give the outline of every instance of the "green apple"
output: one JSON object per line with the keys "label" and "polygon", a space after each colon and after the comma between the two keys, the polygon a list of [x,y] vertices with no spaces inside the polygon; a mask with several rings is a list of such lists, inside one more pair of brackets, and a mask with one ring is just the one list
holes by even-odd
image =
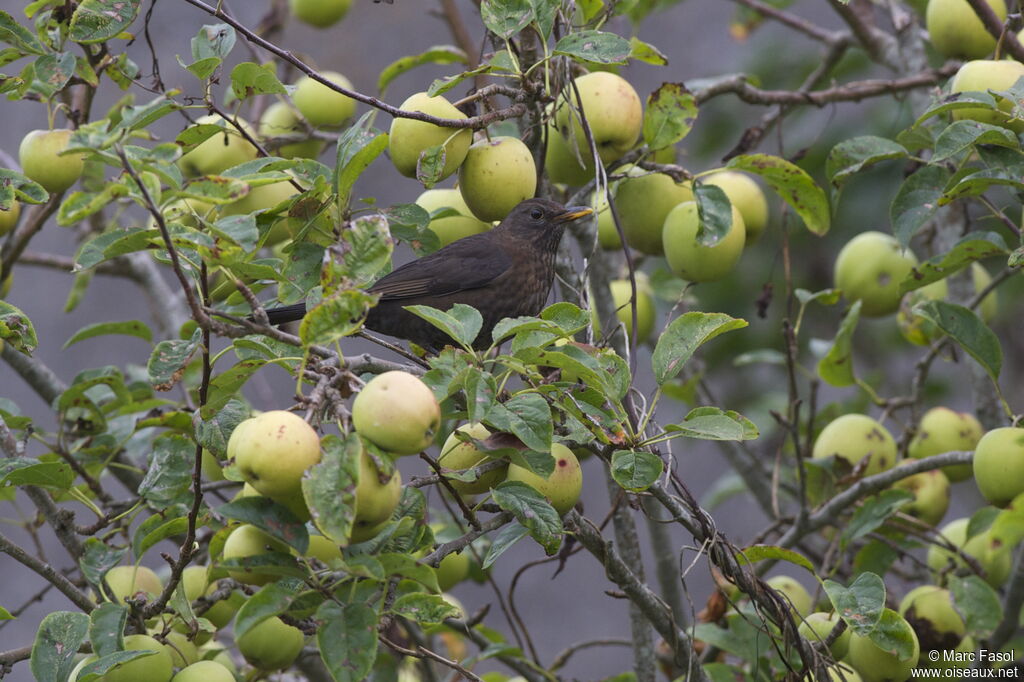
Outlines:
{"label": "green apple", "polygon": [[[916,434],[909,444],[908,453],[909,457],[919,459],[951,451],[973,451],[983,433],[983,428],[976,418],[968,413],[960,413],[945,407],[935,407],[926,412],[921,421]],[[941,468],[943,472],[952,483],[965,480],[972,475],[972,463],[953,465]]]}
{"label": "green apple", "polygon": [[352,0],[289,0],[289,5],[293,16],[314,27],[323,28],[333,25],[345,16],[352,4]]}
{"label": "green apple", "polygon": [[868,317],[879,317],[896,312],[900,303],[899,284],[918,262],[912,252],[903,250],[898,241],[890,235],[875,231],[869,231],[858,234],[840,249],[835,265],[835,286],[840,289],[849,302],[861,300],[861,315]]}
{"label": "green apple", "polygon": [[172,682],[235,682],[235,678],[231,670],[220,663],[212,660],[204,660],[192,664],[180,670],[173,678]]}
{"label": "green apple", "polygon": [[828,670],[831,682],[864,682],[858,673],[847,665],[840,663],[832,666]]}
{"label": "green apple", "polygon": [[584,161],[590,156],[590,149],[578,114],[575,90],[579,91],[582,108],[602,162],[607,163],[617,160],[633,147],[640,135],[643,121],[642,104],[636,91],[623,77],[607,72],[593,72],[574,79],[575,88],[567,86],[562,92],[555,118],[556,124],[564,139],[575,143]]}
{"label": "green apple", "polygon": [[236,640],[236,645],[245,659],[256,668],[267,671],[284,669],[290,666],[301,652],[305,637],[300,630],[284,622],[276,616],[261,622]]}
{"label": "green apple", "polygon": [[626,171],[629,177],[620,180],[615,190],[614,201],[627,243],[632,247],[646,254],[661,255],[664,248],[662,235],[666,220],[671,210],[681,203],[694,200],[689,182],[676,183],[669,175],[657,173],[645,173],[638,167]]}
{"label": "green apple", "polygon": [[[201,615],[208,620],[218,629],[224,628],[232,619],[237,611],[246,600],[245,596],[242,592],[235,590],[227,598],[216,601]],[[206,591],[205,596],[209,597],[219,590],[217,583],[211,583]]]}
{"label": "green apple", "polygon": [[237,666],[225,646],[215,640],[203,644],[199,648],[199,652],[203,659],[215,661],[233,673],[237,673]]}
{"label": "green apple", "polygon": [[124,637],[124,651],[153,651],[155,654],[134,659],[110,669],[103,677],[103,682],[139,682],[143,680],[147,682],[169,682],[173,675],[173,661],[169,649],[149,635],[135,634]]}
{"label": "green apple", "polygon": [[[1014,60],[975,60],[964,63],[950,82],[950,93],[971,92],[1002,91],[1010,89],[1020,78],[1024,77],[1024,64]],[[997,97],[997,109],[981,108],[954,109],[952,113],[955,120],[972,120],[1007,127],[1017,133],[1024,132],[1024,120],[1011,118],[1014,101]]]}
{"label": "green apple", "polygon": [[[948,296],[948,284],[946,279],[942,279],[906,294],[901,301],[897,317],[897,323],[901,333],[908,341],[917,345],[927,345],[938,339],[943,335],[940,329],[932,322],[914,313],[913,308],[916,304],[934,300],[942,300]],[[982,320],[988,322],[994,318],[998,309],[998,290],[992,290],[982,300],[977,310]],[[983,291],[991,281],[991,276],[983,266],[976,262],[970,265],[975,294]]]}
{"label": "green apple", "polygon": [[249,192],[242,198],[226,206],[222,210],[223,215],[246,215],[258,211],[265,211],[275,208],[298,194],[298,190],[288,180],[256,186],[251,186]]}
{"label": "green apple", "polygon": [[[448,128],[408,118],[395,117],[390,128],[389,151],[393,164],[402,175],[415,178],[418,161],[422,153],[434,147],[444,145],[445,161],[440,180],[454,173],[465,159],[472,141],[472,132],[467,128]],[[463,119],[468,118],[442,96],[431,97],[424,91],[411,96],[403,102],[400,108],[407,111],[419,111],[436,117],[448,119]]]}
{"label": "green apple", "polygon": [[551,453],[555,460],[553,472],[546,478],[513,463],[509,465],[507,480],[523,482],[532,487],[545,497],[559,514],[565,514],[577,503],[582,490],[582,470],[576,457],[569,448],[559,443],[553,443]]}
{"label": "green apple", "polygon": [[[313,428],[295,413],[278,410],[263,412],[238,435],[238,428],[233,432],[228,444],[228,451],[234,453],[235,463],[241,476],[261,494],[286,504],[302,497],[301,480],[304,472],[319,461],[321,456],[319,438]],[[242,439],[232,445],[236,437]]]}
{"label": "green apple", "polygon": [[[457,433],[465,434],[477,440],[483,440],[492,434],[482,423],[472,423],[460,426],[447,438],[442,447],[438,462],[441,467],[454,471],[463,472],[491,460],[472,443],[458,440]],[[450,483],[455,491],[462,495],[484,494],[506,478],[507,467],[500,467],[484,474],[473,482],[465,482],[452,479]]]}
{"label": "green apple", "polygon": [[621,238],[615,225],[614,218],[610,209],[605,192],[593,192],[590,204],[596,217],[598,242],[601,248],[611,250],[619,250],[622,246]]}
{"label": "green apple", "polygon": [[[193,641],[189,640],[187,634],[173,629],[168,632],[164,638],[167,649],[170,653],[175,667],[180,668],[188,666],[198,661],[199,657],[197,646]],[[155,634],[150,631],[150,635]]]}
{"label": "green apple", "polygon": [[720,171],[703,178],[703,183],[718,186],[723,190],[734,207],[738,209],[742,217],[746,232],[746,245],[751,244],[759,238],[767,224],[769,217],[769,209],[767,200],[763,191],[756,181],[747,174],[735,171]]}
{"label": "green apple", "polygon": [[[656,313],[654,299],[646,279],[641,277],[641,273],[636,273],[636,299],[638,342],[644,342],[649,338],[654,328]],[[618,279],[610,282],[609,286],[615,308],[618,321],[625,325],[627,333],[632,337],[632,307],[630,303],[633,289],[628,279]],[[601,328],[596,316],[597,310],[592,307],[592,322],[595,327],[595,331]]]}
{"label": "green apple", "polygon": [[147,566],[115,566],[106,573],[105,579],[111,591],[111,597],[115,603],[123,604],[125,599],[135,595],[140,592],[145,593],[147,599],[153,599],[161,594],[163,590],[163,584],[159,577]]}
{"label": "green apple", "polygon": [[10,233],[16,227],[21,211],[21,202],[13,201],[10,209],[5,211],[0,210],[0,237]]}
{"label": "green apple", "polygon": [[918,637],[922,652],[941,651],[953,649],[960,644],[966,632],[966,627],[963,619],[955,608],[951,593],[947,590],[935,585],[921,585],[908,592],[899,605],[899,612],[913,627]]}
{"label": "green apple", "polygon": [[552,183],[579,186],[585,184],[595,177],[595,169],[592,155],[589,150],[582,154],[578,152],[576,146],[567,141],[553,124],[547,126],[547,144],[545,156],[545,170]]}
{"label": "green apple", "polygon": [[[966,0],[929,0],[925,15],[925,22],[932,45],[942,55],[950,58],[977,59],[987,56],[995,49],[996,39],[987,30],[980,19]],[[1004,0],[985,0],[1001,21],[1006,19],[1007,11]]]}
{"label": "green apple", "polygon": [[419,453],[431,444],[440,426],[440,407],[430,388],[413,374],[401,371],[387,371],[371,379],[357,395],[352,405],[352,423],[356,431],[382,449],[396,455],[410,455]]}
{"label": "green apple", "polygon": [[360,458],[359,480],[355,492],[355,504],[353,524],[350,534],[350,540],[355,543],[366,541],[378,534],[389,519],[400,501],[402,494],[401,474],[396,468],[389,479],[382,481],[378,468],[369,454],[363,451]]}
{"label": "green apple", "polygon": [[187,600],[190,602],[194,601],[204,594],[209,586],[208,575],[208,566],[194,565],[185,568],[182,572],[181,577],[181,581]]}
{"label": "green apple", "polygon": [[[980,314],[981,319],[987,323],[994,319],[998,312],[998,291],[994,289],[982,299],[977,310]],[[987,269],[978,262],[974,262],[971,266],[972,281],[975,293],[979,293],[988,287],[992,280],[991,276]]]}
{"label": "green apple", "polygon": [[[355,114],[356,101],[310,77],[306,76],[297,82],[292,97],[293,103],[306,120],[315,127],[338,127]],[[349,91],[353,89],[350,81],[340,73],[324,70],[321,74],[324,78]]]}
{"label": "green apple", "polygon": [[892,630],[901,630],[901,636],[911,638],[913,646],[911,656],[903,661],[895,652],[882,649],[867,636],[851,633],[848,653],[844,661],[854,668],[865,682],[901,682],[910,678],[912,669],[917,666],[920,655],[920,645],[913,629],[904,618],[890,609],[884,609],[883,618],[892,618]]}
{"label": "green apple", "polygon": [[69,129],[58,129],[54,130],[33,130],[24,137],[19,146],[19,159],[23,174],[46,189],[49,193],[60,193],[68,189],[79,179],[84,169],[84,160],[81,154],[60,155],[68,146],[73,131]]}
{"label": "green apple", "polygon": [[[1011,550],[1000,540],[992,536],[989,529],[977,534],[967,540],[967,532],[970,518],[961,518],[948,523],[940,531],[940,535],[955,547],[961,548],[964,554],[975,558],[985,573],[985,580],[996,589],[1005,583],[1011,568]],[[963,560],[954,553],[936,544],[931,544],[927,553],[927,565],[937,576],[949,570],[958,571],[966,566]]]}
{"label": "green apple", "polygon": [[80,672],[83,668],[91,663],[95,662],[99,658],[94,654],[90,654],[78,661],[67,678],[67,682],[78,682]]}
{"label": "green apple", "polygon": [[698,232],[703,228],[695,200],[678,204],[670,211],[665,220],[662,237],[666,260],[674,273],[691,282],[707,282],[722,279],[734,269],[743,251],[746,231],[743,219],[736,205],[731,206],[732,223],[727,233],[711,246],[698,243]]}
{"label": "green apple", "polygon": [[[224,544],[222,555],[224,560],[255,556],[275,552],[289,554],[289,548],[285,543],[277,539],[255,526],[248,524],[243,524],[236,528],[227,538]],[[229,570],[229,575],[239,582],[254,585],[262,585],[272,582],[277,578],[269,574],[257,573],[243,568]]]}
{"label": "green apple", "polygon": [[976,483],[981,493],[990,504],[997,507],[1006,507],[1019,494],[1024,492],[1024,427],[1004,427],[991,430],[981,437],[976,446],[973,461],[973,472]]}
{"label": "green apple", "polygon": [[475,216],[483,221],[500,221],[520,202],[535,195],[537,184],[537,174],[534,160],[528,147],[517,137],[498,136],[474,143],[469,149],[464,161],[458,171],[459,189],[467,205]]}
{"label": "green apple", "polygon": [[[185,173],[192,176],[203,175],[216,175],[230,168],[257,158],[258,151],[239,131],[231,122],[226,121],[217,115],[207,115],[197,119],[196,124],[210,124],[222,126],[223,131],[211,136],[179,159],[178,164]],[[237,122],[249,135],[255,137],[249,123],[239,118]]]}
{"label": "green apple", "polygon": [[333,568],[339,566],[342,558],[341,548],[334,541],[322,535],[311,535],[309,537],[309,546],[306,552],[305,556],[309,558],[314,558]]}
{"label": "green apple", "polygon": [[813,599],[806,589],[796,580],[789,576],[783,575],[779,575],[768,579],[766,582],[769,586],[779,591],[786,597],[793,609],[800,617],[805,618],[812,613],[814,606]]}
{"label": "green apple", "polygon": [[471,562],[468,549],[460,552],[454,552],[447,555],[443,558],[437,568],[437,579],[441,591],[445,592],[464,580],[469,576],[471,566]]}
{"label": "green apple", "polygon": [[435,218],[430,221],[429,229],[437,235],[442,247],[452,242],[470,235],[485,232],[491,229],[492,225],[475,217],[463,198],[462,193],[457,189],[432,189],[424,191],[417,199],[415,203],[430,213],[444,209],[452,209],[459,214]]}
{"label": "green apple", "polygon": [[[816,612],[808,614],[800,624],[798,630],[801,636],[811,642],[824,642],[840,620],[839,614],[835,613]],[[831,654],[836,661],[845,656],[848,650],[851,630],[847,628],[836,639],[830,647]]]}
{"label": "green apple", "polygon": [[204,448],[201,455],[202,459],[202,472],[208,481],[215,482],[226,480],[220,462],[214,454],[208,450]]}
{"label": "green apple", "polygon": [[386,520],[375,525],[359,521],[357,518],[354,522],[349,534],[349,540],[351,544],[356,544],[368,541],[379,535],[389,521]]}
{"label": "green apple", "polygon": [[814,444],[812,454],[813,459],[822,459],[833,456],[854,467],[865,458],[870,458],[863,475],[868,476],[890,469],[896,463],[897,453],[897,446],[890,432],[879,422],[865,415],[857,414],[848,414],[839,417],[831,422],[821,431]]}
{"label": "green apple", "polygon": [[942,471],[936,469],[912,475],[895,483],[892,488],[906,490],[914,494],[914,499],[906,503],[901,507],[902,511],[914,517],[931,526],[938,524],[945,515],[949,507],[950,499],[949,480]]}
{"label": "green apple", "polygon": [[[288,103],[279,101],[268,107],[260,119],[258,131],[260,136],[265,139],[303,135],[307,133],[306,129],[302,124],[298,113]],[[317,158],[325,145],[324,141],[312,138],[302,141],[289,143],[280,145],[276,150],[277,155],[284,158]]]}

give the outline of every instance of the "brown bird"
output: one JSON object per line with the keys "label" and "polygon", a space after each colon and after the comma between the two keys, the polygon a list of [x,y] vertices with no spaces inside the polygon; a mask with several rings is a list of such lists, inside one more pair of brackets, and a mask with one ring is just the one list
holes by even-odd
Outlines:
{"label": "brown bird", "polygon": [[[401,266],[375,283],[367,291],[379,295],[378,304],[369,311],[363,326],[373,331],[411,341],[425,348],[435,351],[454,342],[447,334],[403,308],[412,305],[425,305],[446,311],[458,302],[477,308],[483,318],[482,327],[473,344],[474,349],[486,349],[492,343],[492,331],[497,322],[506,317],[534,316],[540,313],[546,303],[555,273],[555,257],[566,223],[591,213],[592,209],[580,206],[566,208],[554,201],[536,198],[526,200],[517,205],[500,224],[489,231],[460,239],[429,255]],[[306,314],[305,303],[266,310],[270,323],[276,325],[300,319]]]}

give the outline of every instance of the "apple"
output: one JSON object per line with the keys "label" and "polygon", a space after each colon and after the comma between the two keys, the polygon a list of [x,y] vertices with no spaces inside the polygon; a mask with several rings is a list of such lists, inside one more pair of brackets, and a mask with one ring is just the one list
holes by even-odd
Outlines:
{"label": "apple", "polygon": [[[995,49],[996,39],[987,30],[980,19],[966,0],[929,0],[925,14],[925,23],[933,47],[943,56],[951,58],[976,59],[987,56]],[[1004,0],[985,0],[1001,21],[1005,19],[1008,13]]]}
{"label": "apple", "polygon": [[[447,438],[441,449],[438,464],[446,469],[462,472],[487,462],[492,461],[471,442],[460,441],[457,437],[457,433],[465,434],[477,440],[483,440],[492,434],[487,427],[479,423],[461,425]],[[507,467],[503,466],[483,474],[475,482],[465,482],[454,479],[450,481],[453,489],[461,495],[472,495],[485,493],[502,481],[506,477]]]}
{"label": "apple", "polygon": [[208,567],[199,565],[193,565],[185,568],[182,572],[181,577],[181,581],[187,600],[190,602],[194,601],[204,594],[209,586],[208,575]]}
{"label": "apple", "polygon": [[23,174],[46,189],[49,193],[60,193],[71,187],[82,175],[84,168],[84,160],[81,154],[60,155],[68,146],[73,131],[69,129],[58,129],[54,130],[33,130],[24,137],[19,148],[19,159]]}
{"label": "apple", "polygon": [[439,405],[430,388],[414,375],[403,371],[387,371],[371,379],[357,395],[352,405],[352,423],[356,431],[382,449],[396,455],[410,455],[419,453],[432,443],[439,427],[441,418]]}
{"label": "apple", "polygon": [[[224,120],[218,115],[207,115],[197,119],[196,124],[212,124],[221,126],[224,130],[215,134],[181,157],[178,162],[182,170],[190,176],[204,175],[215,175],[233,167],[257,158],[258,151],[239,131],[233,123]],[[239,117],[236,122],[253,137],[251,126]]]}
{"label": "apple", "polygon": [[880,317],[897,311],[900,302],[899,285],[918,262],[911,251],[903,251],[898,241],[890,235],[875,231],[868,231],[858,234],[841,248],[835,264],[835,284],[849,302],[861,300],[861,315],[868,317]]}
{"label": "apple", "polygon": [[110,588],[112,600],[116,603],[123,604],[126,598],[134,597],[139,592],[145,593],[147,599],[153,599],[161,594],[163,590],[163,584],[159,577],[147,566],[115,566],[106,573],[105,580]]}
{"label": "apple", "polygon": [[360,522],[357,518],[354,522],[349,534],[349,540],[351,544],[356,544],[368,541],[379,535],[387,524],[387,520],[374,525],[364,522]]}
{"label": "apple", "polygon": [[[1011,568],[1011,553],[1002,541],[992,536],[989,529],[967,539],[967,531],[970,518],[961,518],[948,523],[939,531],[940,535],[953,545],[962,549],[963,553],[975,558],[985,573],[985,580],[996,589],[1005,583]],[[926,560],[929,567],[935,574],[942,574],[949,570],[959,570],[966,565],[956,554],[936,544],[931,544],[928,550]]]}
{"label": "apple", "polygon": [[769,209],[767,200],[763,191],[756,181],[745,173],[727,170],[716,172],[702,179],[704,183],[720,187],[725,193],[733,206],[740,211],[746,231],[746,245],[750,245],[759,238],[767,224],[769,217]]}
{"label": "apple", "polygon": [[547,144],[545,156],[545,169],[550,180],[554,183],[575,186],[583,185],[595,177],[595,169],[592,155],[588,149],[583,154],[578,153],[576,146],[567,141],[554,125],[547,125]]}
{"label": "apple", "polygon": [[204,660],[211,660],[217,662],[233,673],[237,673],[237,666],[227,650],[223,645],[216,641],[209,641],[199,647],[199,652]]}
{"label": "apple", "polygon": [[442,559],[436,570],[438,583],[441,591],[445,592],[464,580],[469,576],[471,565],[468,549],[458,552],[454,552],[447,555]]}
{"label": "apple", "polygon": [[[463,163],[472,142],[472,132],[467,128],[448,128],[413,119],[396,117],[390,126],[389,151],[393,164],[402,175],[415,178],[417,166],[421,153],[433,147],[444,145],[445,153],[445,162],[440,179],[450,176]],[[403,102],[400,108],[407,111],[419,111],[436,117],[448,119],[463,119],[468,118],[442,96],[431,97],[424,91],[411,96]]]}
{"label": "apple", "polygon": [[[261,494],[287,505],[302,497],[301,480],[304,472],[319,461],[321,456],[319,439],[314,429],[299,416],[290,412],[275,410],[265,412],[254,418],[252,423],[240,431],[237,427],[229,440],[228,451],[234,453],[235,463],[241,476]],[[241,439],[233,444],[236,438]]]}
{"label": "apple", "polygon": [[[983,298],[978,307],[977,311],[983,321],[988,322],[995,318],[998,312],[998,291],[994,289]],[[978,262],[974,262],[971,266],[972,280],[975,293],[979,293],[989,286],[992,280],[991,276],[987,269]]]}
{"label": "apple", "polygon": [[[164,637],[166,649],[170,652],[174,666],[179,668],[188,666],[198,661],[199,656],[196,644],[188,638],[187,634],[172,629]],[[150,632],[151,635],[155,633]]]}
{"label": "apple", "polygon": [[224,474],[220,462],[214,454],[208,450],[204,448],[201,455],[202,459],[202,472],[208,481],[215,482],[225,480]]}
{"label": "apple", "polygon": [[904,504],[900,510],[931,526],[935,526],[944,516],[948,509],[950,501],[949,481],[942,471],[937,469],[919,473],[902,479],[894,484],[893,488],[906,490],[914,494],[914,499]]}
{"label": "apple", "polygon": [[566,87],[562,92],[555,117],[556,124],[563,137],[571,144],[575,142],[583,160],[587,160],[591,153],[579,116],[575,91],[579,91],[580,101],[602,163],[607,163],[617,160],[633,147],[640,135],[643,119],[642,105],[636,90],[623,78],[613,73],[597,71],[574,79],[575,87]]}
{"label": "apple", "polygon": [[839,417],[828,424],[818,436],[813,447],[812,456],[815,460],[835,456],[854,468],[863,458],[870,458],[863,475],[868,476],[890,469],[896,462],[897,454],[897,446],[890,432],[879,422],[865,415],[857,414],[848,414]]}
{"label": "apple", "polygon": [[[1014,60],[1004,59],[1002,60],[975,60],[964,63],[950,82],[950,93],[996,90],[1001,91],[1010,89],[1020,78],[1024,77],[1024,64]],[[1011,118],[1014,101],[997,97],[997,109],[981,108],[954,109],[952,113],[955,120],[973,120],[988,124],[1006,127],[1017,133],[1024,132],[1024,120]]]}
{"label": "apple", "polygon": [[95,662],[99,658],[94,654],[90,654],[78,661],[67,678],[67,682],[78,682],[80,672],[83,668],[91,663]]}
{"label": "apple", "polygon": [[10,209],[5,211],[0,210],[0,237],[10,233],[16,227],[21,211],[21,202],[13,201]]}
{"label": "apple", "polygon": [[[239,591],[233,591],[227,598],[216,601],[201,616],[207,619],[218,629],[224,628],[232,619],[237,611],[246,600],[245,595]],[[209,597],[219,590],[218,583],[212,583],[208,587],[204,596]]]}
{"label": "apple", "polygon": [[597,233],[598,243],[602,249],[619,250],[622,246],[621,238],[615,225],[614,218],[610,209],[605,192],[593,192],[591,196],[591,206],[597,221]]}
{"label": "apple", "polygon": [[936,585],[921,585],[908,592],[899,605],[899,612],[913,627],[918,637],[922,652],[941,651],[953,649],[960,644],[966,632],[966,627],[963,619],[955,608],[951,593],[947,590]]}
{"label": "apple", "polygon": [[[289,554],[289,548],[285,543],[277,539],[255,526],[248,524],[244,524],[237,527],[227,538],[223,547],[222,555],[224,560],[242,558],[274,552]],[[236,580],[243,583],[254,585],[264,585],[277,579],[273,575],[261,573],[255,573],[243,568],[229,570],[229,575]]]}
{"label": "apple", "polygon": [[155,654],[138,658],[114,667],[103,676],[103,682],[138,682],[142,680],[149,682],[169,682],[173,675],[173,661],[169,649],[149,635],[135,634],[124,637],[124,651],[153,651]]}
{"label": "apple", "polygon": [[518,137],[497,136],[474,143],[470,148],[458,172],[460,193],[473,214],[482,221],[500,221],[520,202],[535,195],[537,184],[537,174],[534,160],[529,149]]}
{"label": "apple", "polygon": [[901,682],[911,677],[911,669],[917,666],[920,655],[920,645],[913,629],[904,618],[890,609],[885,609],[885,613],[898,620],[893,624],[912,640],[913,646],[912,655],[906,660],[900,660],[896,653],[879,648],[868,636],[851,633],[849,650],[844,662],[853,667],[865,682]]}
{"label": "apple", "polygon": [[632,247],[646,254],[661,255],[664,248],[662,235],[666,220],[671,210],[681,203],[694,200],[689,182],[676,183],[669,175],[657,173],[644,173],[639,167],[626,170],[628,177],[619,181],[613,197],[626,241]]}
{"label": "apple", "polygon": [[[834,613],[816,612],[808,614],[800,624],[798,630],[801,636],[811,642],[824,642],[840,620],[839,614]],[[838,660],[844,657],[848,650],[851,631],[848,627],[830,646],[830,650],[834,659]]]}
{"label": "apple", "polygon": [[[268,107],[260,119],[258,131],[260,136],[265,139],[290,136],[305,135],[307,131],[300,121],[299,115],[288,103],[279,101]],[[312,138],[307,140],[279,145],[276,150],[277,155],[284,158],[317,158],[325,145],[324,141]]]}
{"label": "apple", "polygon": [[329,27],[344,17],[351,7],[352,0],[289,0],[289,5],[293,16],[312,26],[320,28]]}
{"label": "apple", "polygon": [[234,674],[226,667],[220,663],[212,660],[204,660],[192,664],[180,670],[173,678],[172,682],[235,682]]}
{"label": "apple", "polygon": [[[292,100],[298,110],[309,123],[316,127],[337,127],[353,116],[356,109],[356,101],[349,97],[306,75],[296,83]],[[349,91],[353,89],[350,81],[340,73],[332,71],[324,71],[320,73],[324,78]]]}
{"label": "apple", "polygon": [[991,430],[981,437],[976,446],[973,461],[973,474],[980,492],[991,505],[998,507],[1007,507],[1016,496],[1024,492],[1024,427],[1004,427]]}
{"label": "apple", "polygon": [[780,575],[767,579],[766,584],[782,593],[789,602],[793,609],[801,618],[805,618],[812,613],[814,606],[813,599],[806,589],[794,578],[784,575]]}
{"label": "apple", "polygon": [[833,666],[829,667],[828,671],[831,682],[864,682],[858,673],[847,665],[840,663]]}
{"label": "apple", "polygon": [[450,208],[459,214],[435,218],[430,221],[429,229],[436,234],[442,247],[452,242],[470,235],[488,231],[492,227],[491,223],[485,222],[475,217],[463,198],[462,193],[457,189],[432,189],[424,191],[417,199],[415,203],[430,213]]}
{"label": "apple", "polygon": [[304,641],[304,634],[298,629],[285,623],[279,618],[275,616],[261,622],[236,639],[236,645],[245,659],[256,668],[267,671],[284,669],[290,666],[301,652]]}
{"label": "apple", "polygon": [[[935,407],[926,412],[922,418],[916,434],[909,444],[908,457],[919,459],[951,451],[973,451],[983,433],[983,428],[974,416],[966,412],[961,413],[945,407]],[[961,465],[952,465],[941,468],[943,472],[952,483],[970,478],[973,470],[971,462]]]}
{"label": "apple", "polygon": [[707,282],[722,279],[733,270],[743,251],[746,231],[743,219],[736,205],[731,206],[732,222],[728,232],[713,245],[707,246],[698,242],[698,232],[702,225],[696,201],[688,201],[679,204],[670,211],[665,220],[662,237],[666,260],[674,273],[691,282]]}
{"label": "apple", "polygon": [[576,457],[569,448],[559,443],[553,443],[551,453],[555,460],[554,468],[551,474],[546,478],[513,463],[509,465],[507,480],[523,482],[532,487],[544,496],[559,514],[565,514],[575,505],[580,496],[582,488],[582,471]]}
{"label": "apple", "polygon": [[363,451],[360,458],[359,479],[355,492],[355,505],[353,522],[349,539],[354,543],[364,542],[377,535],[390,518],[402,497],[401,473],[396,469],[387,481],[382,482],[378,468],[369,454]]}
{"label": "apple", "polygon": [[339,566],[342,558],[341,548],[334,541],[322,535],[309,535],[309,546],[304,556],[310,558],[314,558],[322,562],[329,567],[334,568]]}

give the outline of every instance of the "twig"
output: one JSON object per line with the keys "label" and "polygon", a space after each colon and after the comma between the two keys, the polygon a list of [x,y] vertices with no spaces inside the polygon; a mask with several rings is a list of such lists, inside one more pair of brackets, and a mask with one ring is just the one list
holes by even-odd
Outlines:
{"label": "twig", "polygon": [[1024,47],[1018,39],[1014,31],[1010,30],[998,16],[986,0],[966,0],[981,21],[987,31],[998,40],[1003,47],[1008,49],[1013,58],[1019,61],[1024,61]]}
{"label": "twig", "polygon": [[403,655],[418,658],[436,661],[450,668],[458,673],[466,679],[476,682],[483,682],[482,678],[476,675],[455,661],[446,658],[421,645],[417,645],[415,650],[404,647],[390,640],[382,635],[378,635],[379,640],[393,650]]}
{"label": "twig", "polygon": [[33,571],[52,584],[85,613],[89,613],[95,608],[95,604],[90,600],[86,594],[79,589],[61,573],[45,563],[28,554],[0,532],[0,551],[6,554]]}

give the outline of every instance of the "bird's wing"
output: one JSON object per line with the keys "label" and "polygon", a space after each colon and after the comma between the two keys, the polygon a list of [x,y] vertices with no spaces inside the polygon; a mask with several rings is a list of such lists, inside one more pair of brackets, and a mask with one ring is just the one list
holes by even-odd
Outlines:
{"label": "bird's wing", "polygon": [[392,300],[428,296],[442,296],[486,286],[512,266],[512,261],[492,239],[477,239],[473,237],[485,237],[485,233],[459,240],[428,256],[405,264],[379,280],[368,291],[379,295],[381,300]]}

